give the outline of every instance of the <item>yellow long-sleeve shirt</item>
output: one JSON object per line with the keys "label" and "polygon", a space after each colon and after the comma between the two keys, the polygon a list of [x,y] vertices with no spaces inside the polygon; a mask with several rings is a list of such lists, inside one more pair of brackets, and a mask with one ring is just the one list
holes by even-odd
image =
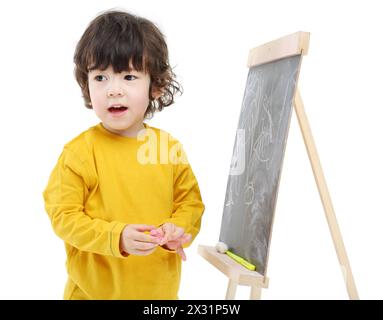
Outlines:
{"label": "yellow long-sleeve shirt", "polygon": [[68,282],[64,298],[69,299],[78,297],[92,299],[176,299],[180,281],[181,261],[179,255],[159,247],[149,256],[122,255],[119,248],[120,233],[127,224],[148,224],[158,226],[166,222],[171,222],[182,227],[195,238],[199,230],[204,207],[196,179],[189,164],[184,162],[185,158],[182,147],[176,140],[162,130],[144,124],[147,134],[144,139],[119,136],[108,131],[100,123],[84,132],[66,145],[51,175],[44,193],[45,206],[55,232],[64,241],[67,254],[67,262]]}

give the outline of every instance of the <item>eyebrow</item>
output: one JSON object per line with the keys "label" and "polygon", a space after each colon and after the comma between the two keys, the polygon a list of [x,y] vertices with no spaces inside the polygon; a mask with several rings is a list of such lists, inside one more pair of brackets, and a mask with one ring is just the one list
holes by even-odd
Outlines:
{"label": "eyebrow", "polygon": [[[144,73],[143,71],[139,71],[133,68],[129,70],[123,70],[119,73]],[[106,69],[102,70],[103,69],[94,68],[90,68],[92,69],[88,69],[88,73],[95,72],[106,72]]]}

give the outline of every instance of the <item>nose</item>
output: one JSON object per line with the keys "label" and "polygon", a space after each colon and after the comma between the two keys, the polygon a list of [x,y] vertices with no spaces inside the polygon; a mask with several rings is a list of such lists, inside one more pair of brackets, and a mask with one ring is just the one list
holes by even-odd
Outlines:
{"label": "nose", "polygon": [[122,90],[119,88],[115,88],[117,89],[109,89],[107,93],[108,97],[111,97],[122,96],[123,94]]}
{"label": "nose", "polygon": [[116,83],[114,83],[108,88],[107,95],[109,97],[114,97],[123,96],[123,91],[121,87]]}

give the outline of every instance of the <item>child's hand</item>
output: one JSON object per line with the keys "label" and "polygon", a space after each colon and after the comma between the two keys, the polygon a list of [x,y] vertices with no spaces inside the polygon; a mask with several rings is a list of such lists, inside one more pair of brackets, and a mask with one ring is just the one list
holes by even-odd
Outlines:
{"label": "child's hand", "polygon": [[186,256],[183,249],[182,245],[191,241],[192,237],[190,234],[184,232],[184,229],[175,225],[171,223],[165,223],[159,228],[151,231],[150,234],[157,237],[161,243],[158,243],[165,248],[170,250],[174,250],[181,256],[184,261],[186,260]]}
{"label": "child's hand", "polygon": [[124,252],[129,254],[145,256],[151,254],[156,248],[160,242],[158,238],[148,234],[143,233],[147,231],[155,230],[155,226],[146,225],[142,224],[131,224],[124,227],[120,237],[120,248],[121,252]]}

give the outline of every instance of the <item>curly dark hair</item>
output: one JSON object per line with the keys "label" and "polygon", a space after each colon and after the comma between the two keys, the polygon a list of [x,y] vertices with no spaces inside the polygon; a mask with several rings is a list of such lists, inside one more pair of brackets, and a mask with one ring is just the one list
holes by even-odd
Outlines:
{"label": "curly dark hair", "polygon": [[[169,64],[168,51],[164,36],[158,28],[150,21],[144,18],[122,11],[111,10],[101,14],[91,21],[77,45],[74,56],[75,70],[75,77],[81,88],[86,107],[92,110],[88,85],[88,72],[94,69],[106,70],[110,64],[116,73],[129,70],[130,63],[135,70],[149,73],[150,77],[149,104],[145,114],[146,119],[152,117],[154,113],[174,103],[174,96],[178,93],[182,94],[182,86],[175,80],[175,76]],[[152,94],[156,90],[163,94],[155,100]]]}

